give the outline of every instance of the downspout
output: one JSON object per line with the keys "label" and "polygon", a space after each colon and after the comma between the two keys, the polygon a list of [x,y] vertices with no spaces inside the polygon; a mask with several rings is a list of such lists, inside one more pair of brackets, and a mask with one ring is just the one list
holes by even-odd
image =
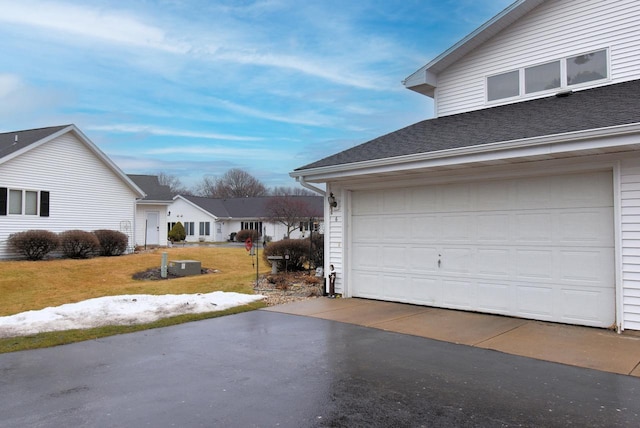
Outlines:
{"label": "downspout", "polygon": [[305,181],[303,176],[297,176],[296,179],[297,182],[304,187],[310,190],[318,193],[325,197],[326,193],[324,190],[323,190],[310,184]]}

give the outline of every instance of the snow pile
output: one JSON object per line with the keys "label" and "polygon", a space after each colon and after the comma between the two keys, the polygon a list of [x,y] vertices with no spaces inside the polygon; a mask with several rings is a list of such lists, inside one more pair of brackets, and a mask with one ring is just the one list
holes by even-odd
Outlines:
{"label": "snow pile", "polygon": [[0,317],[0,338],[26,335],[49,331],[57,331],[75,329],[84,329],[108,325],[125,325],[149,323],[159,319],[183,314],[219,311],[261,300],[265,297],[261,295],[251,295],[229,292],[216,291],[208,294],[156,295],[126,295],[102,297],[35,311],[29,311],[10,316]]}

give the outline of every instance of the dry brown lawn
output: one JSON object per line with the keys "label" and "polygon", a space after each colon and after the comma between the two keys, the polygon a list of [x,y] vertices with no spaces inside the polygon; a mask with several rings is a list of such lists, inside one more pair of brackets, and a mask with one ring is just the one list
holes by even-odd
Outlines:
{"label": "dry brown lawn", "polygon": [[[160,249],[147,252],[116,257],[101,257],[85,260],[73,260],[69,259],[38,261],[0,261],[0,316],[10,315],[29,310],[35,310],[67,303],[72,303],[92,298],[112,295],[135,294],[183,294],[204,293],[216,291],[231,291],[252,294],[256,276],[256,269],[252,264],[252,257],[242,248],[183,247],[179,248]],[[174,279],[153,281],[149,280],[135,280],[131,277],[136,273],[160,266],[162,252],[168,252],[168,260],[200,260],[203,268],[215,269],[220,272]],[[261,259],[259,263],[261,274],[270,271],[268,266]]]}

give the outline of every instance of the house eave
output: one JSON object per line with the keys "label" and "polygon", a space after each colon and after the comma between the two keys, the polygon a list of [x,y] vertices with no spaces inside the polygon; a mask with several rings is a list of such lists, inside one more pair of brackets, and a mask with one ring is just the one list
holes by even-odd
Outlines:
{"label": "house eave", "polygon": [[431,97],[434,96],[438,74],[491,38],[546,0],[518,0],[513,3],[458,42],[402,81],[406,88]]}
{"label": "house eave", "polygon": [[318,183],[366,175],[409,171],[419,169],[429,170],[435,168],[463,166],[467,164],[515,163],[525,158],[548,157],[565,157],[590,152],[607,152],[640,150],[640,143],[636,137],[640,132],[640,123],[623,125],[521,139],[422,153],[344,164],[298,170],[289,173],[292,178]]}

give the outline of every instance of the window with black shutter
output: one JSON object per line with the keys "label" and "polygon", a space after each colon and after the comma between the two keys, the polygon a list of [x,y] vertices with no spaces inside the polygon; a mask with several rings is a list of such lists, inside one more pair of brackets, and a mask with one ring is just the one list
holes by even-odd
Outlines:
{"label": "window with black shutter", "polygon": [[0,188],[0,215],[6,216],[7,214],[7,193],[8,189],[6,188]]}
{"label": "window with black shutter", "polygon": [[48,191],[41,191],[40,194],[40,216],[43,217],[49,217],[49,211],[50,203],[49,205],[50,197],[50,192]]}

